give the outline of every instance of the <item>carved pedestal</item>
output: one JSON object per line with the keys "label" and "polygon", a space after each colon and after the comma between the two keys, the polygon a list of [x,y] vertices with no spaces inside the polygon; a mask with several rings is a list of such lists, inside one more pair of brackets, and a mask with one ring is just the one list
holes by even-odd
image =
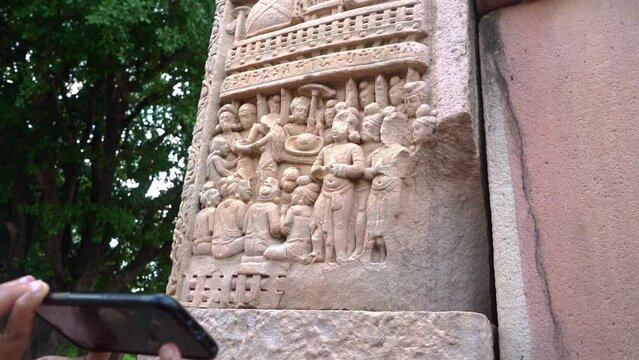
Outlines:
{"label": "carved pedestal", "polygon": [[[239,316],[280,317],[304,327],[314,336],[328,317],[336,329],[344,326],[353,329],[354,350],[379,346],[379,356],[437,356],[437,349],[449,349],[451,338],[433,326],[434,338],[414,333],[429,330],[433,319],[472,315],[428,314],[421,311],[471,311],[491,316],[489,253],[479,145],[472,5],[463,0],[273,0],[243,1],[217,1],[217,11],[198,115],[172,251],[174,265],[167,291],[189,308],[381,311],[381,313],[297,311],[238,312]],[[355,330],[371,320],[397,334],[383,341],[396,342],[400,352],[390,353]],[[236,310],[211,310],[196,312],[207,323],[222,321]],[[327,335],[309,355],[323,357],[322,349],[339,344],[339,331]],[[325,350],[339,358],[349,357],[347,348]],[[254,349],[247,344],[236,353],[251,356]],[[237,323],[236,333],[227,340],[241,339]],[[296,347],[294,334],[285,346]],[[404,326],[409,340],[394,326]],[[455,321],[445,324],[457,329]]]}

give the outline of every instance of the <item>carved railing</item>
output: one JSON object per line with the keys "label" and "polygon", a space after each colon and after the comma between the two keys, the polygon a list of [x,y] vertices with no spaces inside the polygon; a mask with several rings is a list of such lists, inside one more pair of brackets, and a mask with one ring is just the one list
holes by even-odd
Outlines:
{"label": "carved railing", "polygon": [[228,73],[257,69],[261,67],[288,62],[311,56],[347,49],[354,46],[366,46],[389,39],[412,40],[427,36],[426,27],[426,12],[422,2],[417,0],[401,0],[349,11],[335,15],[311,21],[289,28],[243,40],[234,44],[227,59],[226,68]]}

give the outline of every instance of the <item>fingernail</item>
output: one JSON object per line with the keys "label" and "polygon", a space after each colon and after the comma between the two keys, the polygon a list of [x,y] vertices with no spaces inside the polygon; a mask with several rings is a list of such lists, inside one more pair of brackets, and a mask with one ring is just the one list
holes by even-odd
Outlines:
{"label": "fingernail", "polygon": [[38,292],[41,288],[42,290],[42,283],[39,281],[33,281],[35,282],[30,282],[29,285],[31,289],[32,292]]}
{"label": "fingernail", "polygon": [[33,276],[29,275],[25,276],[24,276],[20,278],[19,278],[18,282],[22,284],[27,284],[32,282],[36,279]]}
{"label": "fingernail", "polygon": [[160,354],[160,358],[163,360],[168,360],[172,359],[174,355],[174,351],[172,347],[168,346],[164,346],[161,350]]}

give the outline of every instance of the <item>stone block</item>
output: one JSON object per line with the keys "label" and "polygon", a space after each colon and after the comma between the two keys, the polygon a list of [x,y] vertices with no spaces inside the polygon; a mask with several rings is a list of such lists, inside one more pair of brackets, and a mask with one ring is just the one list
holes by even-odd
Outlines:
{"label": "stone block", "polygon": [[489,187],[491,204],[500,355],[501,359],[639,359],[639,281],[637,275],[639,222],[635,221],[639,212],[639,145],[637,85],[639,81],[639,26],[637,1],[535,1],[501,9],[483,17],[480,26],[481,56]]}
{"label": "stone block", "polygon": [[218,343],[220,348],[219,359],[366,359],[493,360],[492,326],[483,314],[463,312],[390,312],[334,311],[247,310],[199,309],[190,311]]}

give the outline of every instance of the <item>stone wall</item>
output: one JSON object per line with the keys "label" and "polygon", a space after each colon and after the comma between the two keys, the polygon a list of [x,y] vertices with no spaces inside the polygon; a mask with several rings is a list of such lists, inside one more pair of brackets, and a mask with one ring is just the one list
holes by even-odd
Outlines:
{"label": "stone wall", "polygon": [[639,359],[639,278],[637,274],[639,255],[637,243],[639,203],[639,102],[637,98],[639,79],[639,3],[632,1],[563,0],[527,2],[495,11],[483,17],[480,26],[482,76],[494,244],[500,350],[502,359]]}

